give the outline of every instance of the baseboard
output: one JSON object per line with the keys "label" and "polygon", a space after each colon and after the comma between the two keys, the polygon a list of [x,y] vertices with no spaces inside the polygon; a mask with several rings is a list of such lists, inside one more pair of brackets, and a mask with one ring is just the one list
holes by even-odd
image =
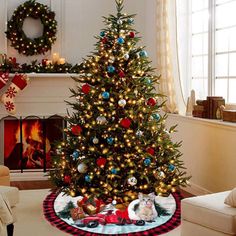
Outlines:
{"label": "baseboard", "polygon": [[211,194],[212,192],[200,186],[190,182],[190,186],[188,186],[184,188],[181,188],[187,192],[189,192],[189,193],[197,196],[200,195]]}
{"label": "baseboard", "polygon": [[40,172],[26,172],[22,173],[18,172],[20,173],[10,173],[10,181],[33,181],[48,180],[48,176],[46,176],[46,173]]}

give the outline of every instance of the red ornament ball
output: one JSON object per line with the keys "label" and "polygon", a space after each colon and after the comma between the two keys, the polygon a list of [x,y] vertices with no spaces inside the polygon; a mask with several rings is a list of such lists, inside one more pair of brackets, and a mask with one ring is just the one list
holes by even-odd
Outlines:
{"label": "red ornament ball", "polygon": [[82,87],[82,91],[84,94],[88,94],[90,92],[91,88],[91,86],[90,85],[86,83],[86,85],[85,83]]}
{"label": "red ornament ball", "polygon": [[131,37],[129,38],[134,38],[135,37],[135,33],[134,32],[130,32],[129,36]]}
{"label": "red ornament ball", "polygon": [[109,41],[108,40],[105,36],[104,38],[101,39],[103,40],[101,40],[103,44],[105,44]]}
{"label": "red ornament ball", "polygon": [[149,149],[148,147],[146,151],[148,151],[146,152],[153,156],[155,154],[155,150],[153,148],[149,147]]}
{"label": "red ornament ball", "polygon": [[123,118],[120,122],[120,124],[122,127],[127,129],[130,128],[131,124],[131,120],[128,118]]}
{"label": "red ornament ball", "polygon": [[69,175],[65,175],[64,178],[64,183],[66,184],[70,184],[71,182],[71,177]]}
{"label": "red ornament ball", "polygon": [[153,98],[149,98],[147,104],[147,105],[151,106],[155,106],[157,102],[155,101],[157,100]]}
{"label": "red ornament ball", "polygon": [[122,71],[119,72],[119,77],[122,78],[126,77],[125,76],[125,73]]}
{"label": "red ornament ball", "polygon": [[104,167],[107,161],[106,158],[102,157],[99,157],[96,162],[99,167]]}
{"label": "red ornament ball", "polygon": [[82,132],[82,128],[78,125],[74,125],[76,126],[72,126],[71,130],[72,134],[77,135],[78,135]]}

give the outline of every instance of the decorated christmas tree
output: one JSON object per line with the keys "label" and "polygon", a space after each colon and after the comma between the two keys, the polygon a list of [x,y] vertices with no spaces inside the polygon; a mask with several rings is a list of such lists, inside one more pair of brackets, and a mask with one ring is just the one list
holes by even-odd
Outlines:
{"label": "decorated christmas tree", "polygon": [[175,192],[178,186],[185,186],[189,177],[186,176],[179,148],[181,144],[172,142],[170,136],[175,130],[175,126],[167,130],[165,126],[166,115],[161,115],[160,109],[164,106],[163,97],[156,90],[158,79],[155,75],[147,54],[144,47],[136,46],[139,40],[138,33],[133,27],[134,22],[133,15],[123,14],[123,0],[116,0],[118,14],[103,18],[106,26],[97,37],[96,49],[80,66],[79,76],[74,78],[78,83],[78,87],[70,90],[76,102],[67,102],[74,110],[66,117],[68,126],[65,130],[66,135],[65,140],[58,145],[54,163],[54,168],[50,174],[51,179],[62,191],[72,196],[85,195],[89,196],[93,195],[103,199],[109,198],[127,202],[136,198],[138,192],[147,193],[155,192],[157,195],[168,196],[171,192]]}

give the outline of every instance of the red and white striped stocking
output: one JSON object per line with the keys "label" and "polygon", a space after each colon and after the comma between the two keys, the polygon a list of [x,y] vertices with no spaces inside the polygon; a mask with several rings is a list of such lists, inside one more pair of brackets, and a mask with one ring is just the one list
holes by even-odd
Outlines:
{"label": "red and white striped stocking", "polygon": [[16,112],[16,108],[14,99],[20,90],[22,90],[26,87],[28,82],[28,78],[26,75],[22,74],[15,74],[7,90],[3,95],[1,99],[5,106],[6,110],[9,114],[15,114]]}

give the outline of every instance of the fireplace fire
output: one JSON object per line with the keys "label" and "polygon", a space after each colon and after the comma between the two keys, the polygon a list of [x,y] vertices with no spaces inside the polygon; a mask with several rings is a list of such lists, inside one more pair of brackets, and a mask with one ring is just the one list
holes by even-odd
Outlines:
{"label": "fireplace fire", "polygon": [[12,170],[21,170],[22,172],[29,171],[45,171],[51,168],[51,159],[52,155],[55,150],[55,142],[63,139],[63,130],[65,126],[65,122],[63,118],[58,116],[55,116],[47,118],[29,117],[22,119],[4,119],[4,165],[8,166]]}

